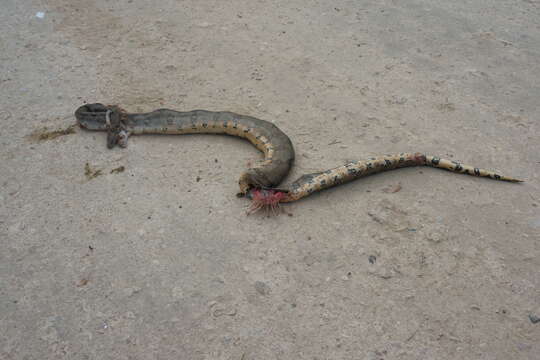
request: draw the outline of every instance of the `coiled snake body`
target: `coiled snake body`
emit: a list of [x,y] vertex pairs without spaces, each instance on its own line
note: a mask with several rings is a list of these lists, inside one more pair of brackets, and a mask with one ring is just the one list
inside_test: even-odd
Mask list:
[[162,109],[147,113],[127,113],[116,106],[105,106],[101,104],[87,104],[78,108],[75,115],[80,126],[85,129],[109,132],[107,144],[110,149],[116,145],[126,147],[128,136],[140,134],[225,134],[245,138],[258,148],[265,156],[264,161],[242,173],[239,180],[240,196],[247,196],[253,200],[250,212],[265,208],[274,209],[279,203],[295,201],[314,193],[371,174],[404,167],[417,166],[430,166],[471,175],[512,182],[521,182],[521,180],[499,175],[494,172],[419,153],[403,153],[395,155],[388,155],[354,162],[321,172],[303,175],[287,187],[276,188],[287,175],[294,162],[294,149],[290,140],[281,130],[271,123],[263,120],[230,112],[215,112],[200,110],[185,112]]

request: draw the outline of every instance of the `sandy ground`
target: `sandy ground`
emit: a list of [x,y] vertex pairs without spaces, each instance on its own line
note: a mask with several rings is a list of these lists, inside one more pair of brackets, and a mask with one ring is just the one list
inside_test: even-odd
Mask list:
[[[540,2],[531,0],[453,1],[273,1],[72,0],[30,1],[0,0],[0,238],[0,359],[496,359],[540,359],[540,302],[540,106]],[[245,216],[246,199],[236,199],[238,175],[261,155],[246,141],[222,136],[144,136],[131,138],[128,149],[107,150],[104,134],[69,130],[75,109],[86,102],[118,103],[131,112],[160,108],[228,110],[272,121],[292,138],[298,158],[288,182],[302,174],[337,166],[348,160],[401,151],[423,151],[528,180],[522,185],[480,179],[428,168],[404,169],[367,178],[286,206],[289,217]],[[45,132],[69,129],[56,138]]]

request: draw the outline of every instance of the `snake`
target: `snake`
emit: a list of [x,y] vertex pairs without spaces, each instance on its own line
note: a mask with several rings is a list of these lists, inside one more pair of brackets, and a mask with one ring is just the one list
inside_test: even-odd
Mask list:
[[368,175],[405,167],[426,166],[444,169],[452,172],[516,183],[523,181],[521,180],[501,175],[496,172],[417,152],[385,155],[352,162],[324,171],[302,175],[288,186],[279,186],[292,168],[295,158],[294,146],[288,136],[273,123],[253,117],[225,111],[196,110],[184,112],[167,109],[160,109],[145,113],[129,113],[118,106],[97,103],[81,105],[75,112],[76,121],[82,129],[107,132],[107,147],[112,148],[116,146],[126,147],[129,136],[145,134],[224,134],[246,139],[264,154],[264,160],[247,169],[241,174],[238,182],[240,191],[236,196],[249,198],[253,201],[248,209],[248,214],[264,209],[274,211],[278,208],[280,203],[286,203],[299,200],[319,191],[352,181]]

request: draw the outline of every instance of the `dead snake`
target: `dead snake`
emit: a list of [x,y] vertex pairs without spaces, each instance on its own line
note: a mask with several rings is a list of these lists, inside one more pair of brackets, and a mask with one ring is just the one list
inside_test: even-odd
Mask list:
[[294,162],[295,155],[293,146],[288,136],[272,123],[252,117],[229,112],[214,112],[203,110],[184,112],[162,109],[147,113],[128,113],[116,106],[107,106],[100,104],[86,104],[76,110],[75,115],[80,127],[90,130],[108,131],[107,145],[110,149],[116,145],[126,147],[129,135],[148,134],[225,134],[245,138],[265,155],[264,161],[242,173],[239,180],[240,196],[247,196],[252,199],[251,212],[264,208],[274,209],[280,203],[296,201],[315,192],[348,182],[367,175],[399,168],[415,166],[428,166],[440,168],[455,172],[512,182],[522,182],[520,180],[500,175],[494,172],[419,153],[402,153],[395,155],[387,155],[353,162],[321,172],[303,175],[287,187],[276,188],[287,175]]

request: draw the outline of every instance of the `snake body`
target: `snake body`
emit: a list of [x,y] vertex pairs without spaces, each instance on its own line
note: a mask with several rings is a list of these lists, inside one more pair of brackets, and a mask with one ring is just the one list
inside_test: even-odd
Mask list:
[[495,172],[481,169],[453,161],[419,153],[402,153],[395,155],[389,155],[353,162],[325,171],[304,175],[286,187],[276,188],[288,174],[293,164],[295,156],[293,145],[287,135],[270,122],[259,119],[230,112],[214,112],[203,110],[184,112],[162,109],[147,113],[127,113],[116,106],[105,106],[101,104],[87,104],[78,108],[75,115],[80,126],[86,129],[108,132],[108,147],[112,149],[115,145],[126,146],[129,135],[148,134],[225,134],[245,138],[265,155],[264,161],[242,173],[239,180],[240,196],[246,195],[253,200],[251,212],[266,207],[274,208],[278,203],[296,201],[313,193],[372,174],[404,167],[419,166],[430,166],[444,169],[454,172],[511,182],[522,182],[520,180],[500,175]]
[[263,162],[249,169],[242,173],[239,180],[240,194],[245,196],[251,188],[271,188],[277,186],[288,174],[295,158],[294,148],[288,136],[272,123],[259,119],[230,112],[214,112],[203,110],[197,110],[186,112],[162,109],[147,113],[138,113],[128,114],[118,107],[99,104],[88,104],[78,108],[75,115],[80,126],[89,130],[108,131],[108,148],[118,145],[125,147],[127,143],[127,139],[130,135],[149,134],[225,134],[245,138],[264,154],[265,158]]

